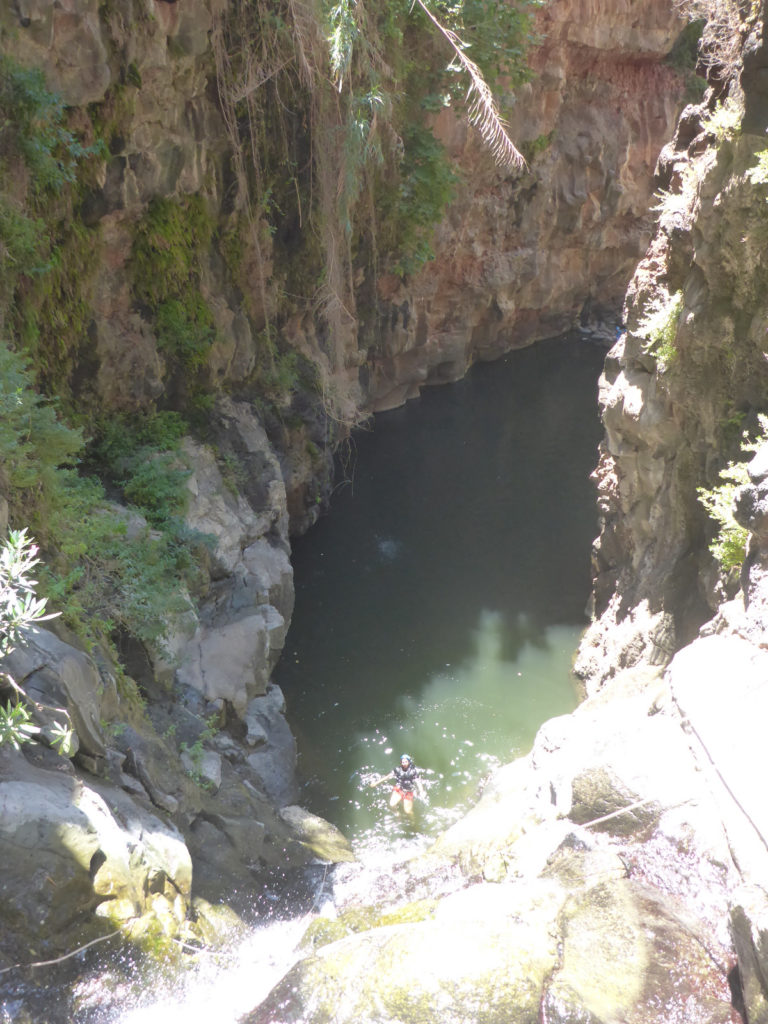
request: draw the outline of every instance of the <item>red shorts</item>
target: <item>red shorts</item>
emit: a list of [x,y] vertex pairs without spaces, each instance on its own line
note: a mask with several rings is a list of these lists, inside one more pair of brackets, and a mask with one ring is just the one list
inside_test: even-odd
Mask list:
[[414,798],[414,794],[411,790],[407,792],[402,790],[398,787],[394,787],[394,791],[402,798],[404,802],[413,802]]

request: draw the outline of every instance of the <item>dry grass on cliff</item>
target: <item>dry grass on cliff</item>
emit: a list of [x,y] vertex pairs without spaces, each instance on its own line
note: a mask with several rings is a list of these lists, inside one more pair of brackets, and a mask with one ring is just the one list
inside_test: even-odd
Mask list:
[[690,21],[705,21],[699,47],[699,63],[703,68],[710,83],[724,85],[736,79],[741,69],[743,42],[746,27],[753,17],[753,5],[741,3],[737,0],[675,0],[675,6],[682,16]]

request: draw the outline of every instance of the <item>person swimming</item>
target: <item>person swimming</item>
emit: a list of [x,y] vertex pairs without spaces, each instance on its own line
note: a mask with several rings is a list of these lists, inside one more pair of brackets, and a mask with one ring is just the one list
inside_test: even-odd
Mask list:
[[395,784],[390,795],[389,806],[394,809],[401,803],[404,811],[408,814],[413,814],[414,792],[418,792],[420,798],[424,798],[424,791],[418,770],[411,756],[403,753],[399,762],[391,772],[368,784],[373,788],[383,782],[395,778]]

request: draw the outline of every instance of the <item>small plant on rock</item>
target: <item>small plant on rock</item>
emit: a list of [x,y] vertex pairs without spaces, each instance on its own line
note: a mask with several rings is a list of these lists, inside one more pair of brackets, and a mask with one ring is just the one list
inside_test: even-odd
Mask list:
[[[36,623],[55,617],[55,613],[45,613],[46,599],[35,597],[36,582],[30,574],[39,561],[36,547],[28,537],[25,530],[9,532],[8,538],[0,550],[0,656],[5,657],[13,651],[21,638],[24,629]],[[0,706],[0,746],[8,744],[17,750],[41,731],[32,721],[29,708],[30,704],[38,707],[8,673],[0,672],[0,682],[13,692],[15,698],[6,702],[5,708]],[[64,709],[55,709],[61,712],[65,724],[56,721],[51,739],[52,744],[59,753],[69,757],[73,744],[73,735]]]
[[646,315],[639,323],[638,328],[639,334],[648,340],[644,350],[654,355],[659,369],[663,371],[669,368],[676,356],[676,337],[679,320],[683,305],[682,292],[678,292],[666,297],[661,296],[649,304]]
[[718,532],[709,546],[710,551],[724,572],[741,566],[745,558],[748,531],[737,522],[734,516],[734,500],[738,489],[749,481],[746,457],[755,452],[768,436],[768,416],[759,415],[760,430],[756,440],[750,441],[746,432],[743,436],[741,451],[742,459],[730,462],[719,474],[721,483],[710,489],[701,487],[697,489],[699,501],[712,518],[718,523]]
[[719,144],[732,138],[739,133],[743,114],[743,107],[729,96],[723,103],[718,103],[713,111],[703,122],[704,129],[715,137]]
[[768,184],[768,148],[755,154],[757,161],[756,166],[747,170],[745,176],[753,185],[763,185]]

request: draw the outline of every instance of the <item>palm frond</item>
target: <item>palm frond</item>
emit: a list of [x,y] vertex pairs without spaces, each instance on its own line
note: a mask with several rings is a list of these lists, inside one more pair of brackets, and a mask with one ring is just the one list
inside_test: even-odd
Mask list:
[[467,96],[469,119],[491,151],[497,164],[505,169],[520,169],[526,166],[525,160],[508,135],[506,124],[499,113],[492,93],[479,68],[464,52],[464,43],[458,35],[439,21],[422,0],[414,0],[446,39],[454,51],[455,58],[469,77],[470,82]]

